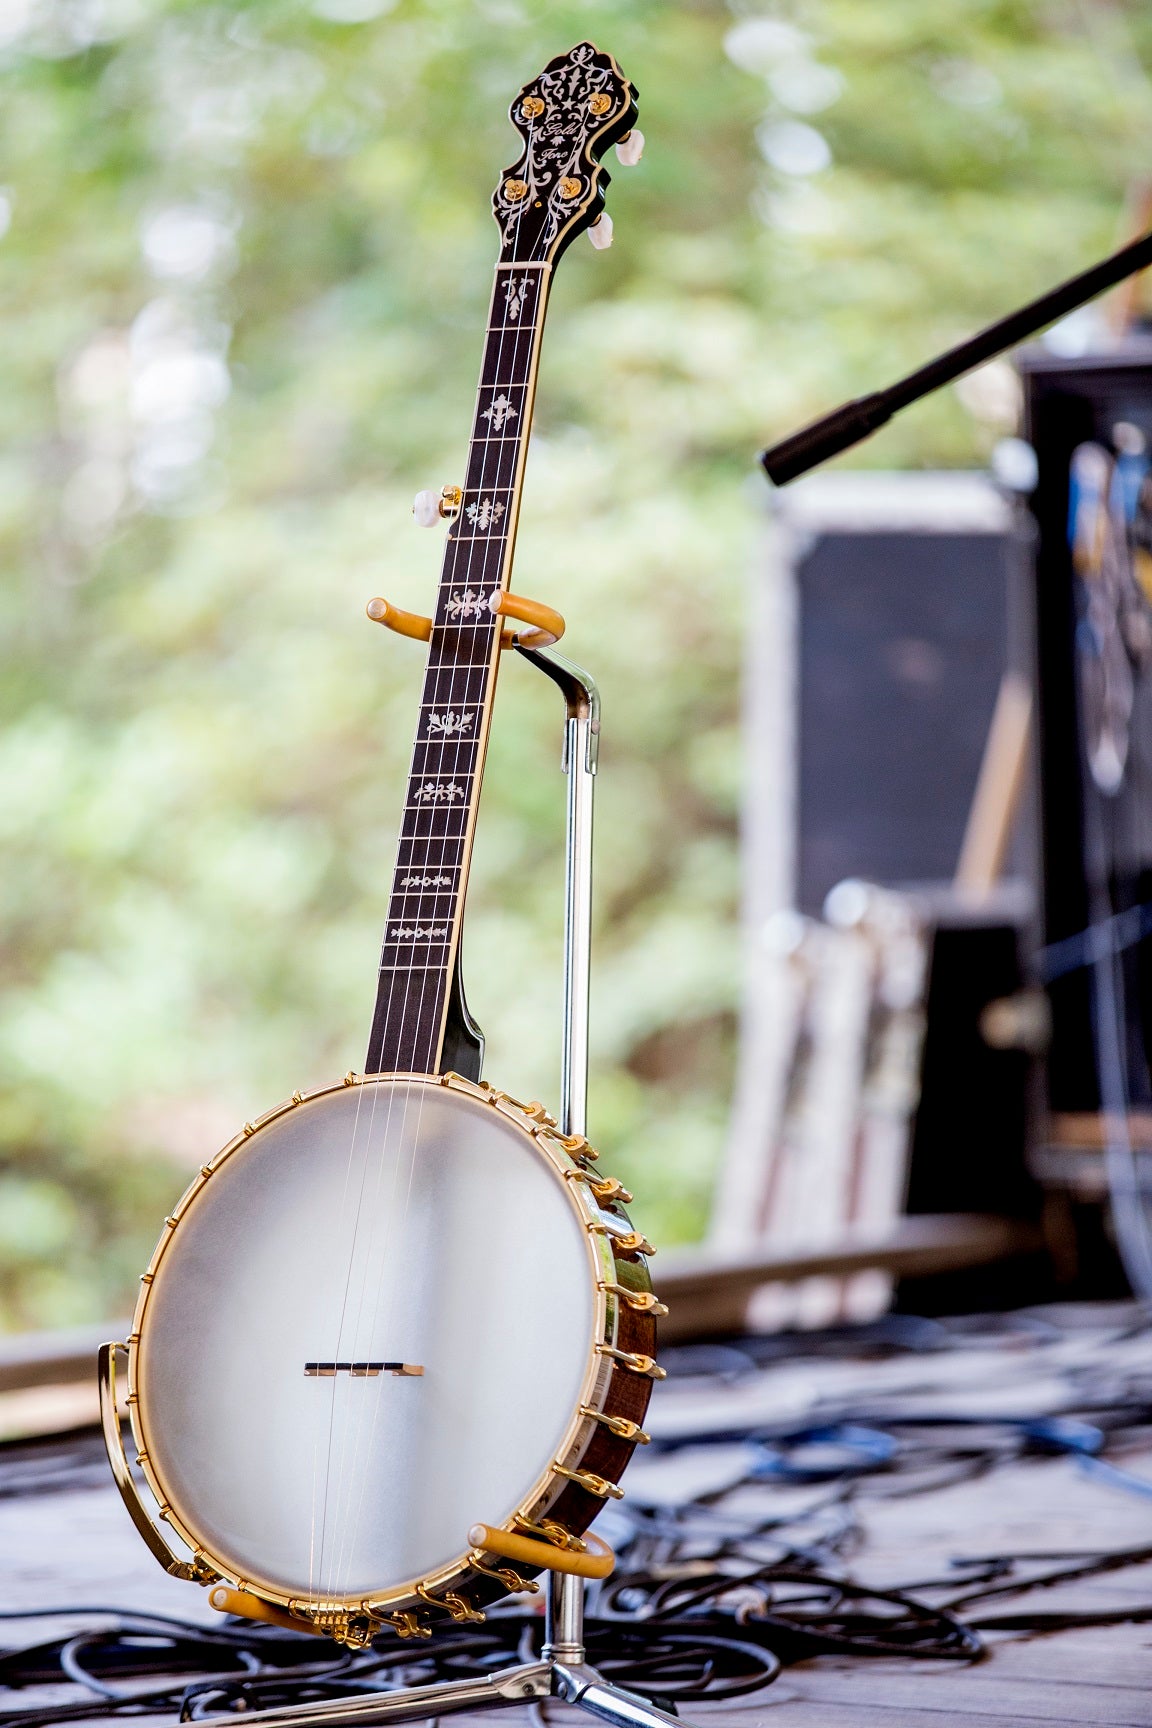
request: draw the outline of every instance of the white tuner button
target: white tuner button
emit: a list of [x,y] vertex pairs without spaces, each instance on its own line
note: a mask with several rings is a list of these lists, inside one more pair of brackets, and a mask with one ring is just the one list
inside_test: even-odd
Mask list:
[[645,140],[642,132],[634,127],[631,132],[618,142],[615,148],[618,159],[623,166],[635,166],[640,160],[643,152]]
[[425,527],[434,527],[441,521],[440,508],[440,495],[431,490],[422,490],[415,495],[412,512],[418,525]]
[[605,210],[594,223],[588,228],[588,236],[591,243],[597,250],[604,250],[612,245],[614,230],[613,220]]

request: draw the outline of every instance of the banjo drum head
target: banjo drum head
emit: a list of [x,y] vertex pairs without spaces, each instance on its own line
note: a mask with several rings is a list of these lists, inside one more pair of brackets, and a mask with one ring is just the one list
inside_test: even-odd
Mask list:
[[433,1080],[384,1078],[333,1089],[279,1112],[223,1157],[167,1230],[145,1282],[132,1361],[137,1434],[150,1478],[174,1524],[228,1576],[281,1596],[318,1604],[402,1596],[417,1581],[465,1562],[472,1523],[502,1524],[538,1494],[596,1382],[599,1305],[595,1255],[577,1198],[557,1159],[505,1113]]

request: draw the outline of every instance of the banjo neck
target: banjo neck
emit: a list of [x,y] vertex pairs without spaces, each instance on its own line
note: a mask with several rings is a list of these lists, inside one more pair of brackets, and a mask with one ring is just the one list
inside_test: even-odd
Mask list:
[[611,57],[586,40],[554,60],[515,98],[509,116],[523,142],[519,157],[502,175],[491,201],[501,237],[464,486],[447,536],[380,963],[377,997],[365,1072],[437,1074],[444,1059],[470,860],[500,652],[501,623],[490,604],[508,588],[547,298],[554,264],[574,238],[599,218],[609,177],[600,160],[609,146],[627,136],[637,115],[636,92]]
[[437,596],[380,963],[377,996],[366,1072],[438,1072],[455,966],[500,653],[501,620],[489,607],[509,582],[552,264],[499,262],[496,270],[462,497],[448,533]]

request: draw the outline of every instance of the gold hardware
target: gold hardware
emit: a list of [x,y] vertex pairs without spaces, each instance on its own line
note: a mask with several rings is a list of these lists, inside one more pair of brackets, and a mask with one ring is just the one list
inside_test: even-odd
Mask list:
[[545,1106],[536,1099],[523,1106],[524,1113],[545,1127],[552,1128],[557,1126],[557,1118],[550,1114]]
[[[380,1623],[363,1614],[350,1617],[346,1617],[340,1629],[332,1633],[334,1640],[353,1650],[366,1648],[380,1629]],[[431,1636],[430,1632],[424,1632],[421,1636]]]
[[[579,1551],[563,1550],[546,1541],[537,1541],[497,1528],[479,1524],[469,1529],[468,1538],[473,1547],[514,1559],[535,1569],[542,1569],[589,1578],[607,1577],[615,1565],[615,1556],[611,1548],[598,1537],[589,1531],[586,1544],[580,1544]],[[523,1526],[530,1529],[542,1528],[517,1519]]]
[[[555,1520],[545,1518],[538,1523],[534,1523],[522,1514],[516,1513],[513,1520],[519,1528],[542,1538],[558,1547],[568,1551],[584,1552],[585,1545],[582,1539],[569,1532]],[[473,1526],[474,1530],[483,1526]]]
[[442,1598],[433,1597],[422,1582],[416,1585],[416,1593],[433,1607],[447,1611],[454,1622],[484,1623],[486,1616],[482,1611],[471,1608],[459,1594],[449,1592]]
[[522,116],[527,119],[532,120],[540,117],[545,112],[545,102],[538,96],[529,96],[522,101],[520,111]]
[[632,1421],[622,1416],[612,1416],[586,1405],[580,1405],[580,1413],[604,1425],[615,1437],[639,1444],[649,1444],[651,1436]]
[[575,1159],[583,1158],[591,1162],[598,1160],[599,1152],[590,1146],[585,1137],[580,1134],[567,1135],[556,1135],[555,1138],[562,1149]]
[[200,1170],[200,1174],[206,1179],[212,1175],[212,1167],[207,1164],[201,1166]]
[[582,189],[582,184],[579,179],[572,177],[563,177],[559,183],[559,190],[564,199],[570,201],[578,197]]
[[150,1272],[146,1272],[140,1275],[139,1283],[146,1285],[150,1285],[154,1278],[154,1274]]
[[607,113],[612,108],[612,97],[605,92],[599,92],[591,95],[588,102],[589,111],[593,116],[600,117]]
[[255,1127],[250,1121],[244,1124],[242,1132],[245,1137],[251,1136],[255,1131]]
[[620,1232],[601,1222],[591,1222],[586,1226],[589,1231],[602,1234],[609,1238],[613,1246],[614,1253],[621,1257],[644,1256],[654,1255],[656,1251],[643,1235],[637,1232]]
[[463,489],[456,485],[446,485],[441,489],[438,513],[445,520],[453,520],[459,512],[463,496]]
[[431,1637],[431,1629],[420,1620],[416,1614],[406,1611],[397,1611],[385,1617],[401,1638],[415,1638],[426,1639]]
[[595,1347],[597,1353],[617,1361],[624,1367],[629,1370],[656,1380],[666,1378],[666,1371],[656,1363],[654,1358],[644,1353],[622,1351],[611,1346],[598,1343]]
[[527,183],[519,179],[511,178],[504,182],[504,194],[509,201],[515,202],[524,198],[528,191]]
[[300,1105],[303,1101],[303,1092],[297,1091],[292,1094],[291,1103],[294,1105]]
[[[132,1520],[152,1555],[171,1576],[203,1584],[214,1582],[220,1576],[196,1555],[191,1562],[182,1561],[173,1551],[150,1517],[131,1474],[124,1447],[117,1397],[115,1356],[118,1351],[127,1351],[127,1346],[117,1343],[108,1343],[101,1346],[98,1355],[98,1377],[101,1418],[104,1438],[115,1482]],[[129,1404],[135,1401],[135,1393],[129,1395]]]
[[583,1180],[598,1200],[602,1202],[619,1201],[624,1204],[630,1203],[634,1197],[615,1177],[597,1177],[594,1173],[581,1169],[564,1171],[565,1178],[572,1181]]
[[165,1224],[168,1228],[175,1229],[177,1226],[179,1221],[177,1217],[173,1216],[168,1216],[165,1220]]
[[349,1070],[344,1077],[343,1082],[344,1086],[354,1086],[357,1082],[359,1077],[354,1070]]
[[599,1287],[607,1293],[615,1294],[632,1310],[648,1314],[654,1317],[662,1317],[668,1313],[668,1307],[649,1291],[635,1291],[617,1283],[601,1282]]
[[583,1489],[601,1499],[611,1498],[619,1500],[624,1498],[624,1491],[615,1484],[595,1473],[571,1469],[554,1462],[553,1467],[554,1472],[576,1483]]
[[519,1575],[509,1568],[490,1565],[473,1553],[468,1556],[467,1563],[478,1572],[494,1578],[510,1593],[521,1592],[539,1594],[540,1585],[533,1579],[521,1579]]

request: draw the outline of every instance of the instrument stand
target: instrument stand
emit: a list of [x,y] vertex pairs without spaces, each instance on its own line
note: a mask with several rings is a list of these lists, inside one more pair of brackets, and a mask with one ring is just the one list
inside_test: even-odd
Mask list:
[[[574,1706],[620,1728],[685,1728],[684,1721],[661,1710],[645,1699],[610,1683],[586,1663],[584,1644],[584,1583],[576,1576],[554,1572],[547,1575],[545,1638],[541,1660],[514,1666],[485,1676],[245,1713],[244,1722],[258,1728],[300,1728],[426,1720],[453,1713],[539,1703],[550,1698]],[[559,654],[514,642],[517,651],[560,687],[566,706],[563,767],[568,777],[566,835],[564,1007],[560,1127],[566,1135],[586,1132],[591,917],[593,800],[600,726],[598,691],[591,677]],[[235,1716],[205,1718],[200,1728],[235,1728]]]

